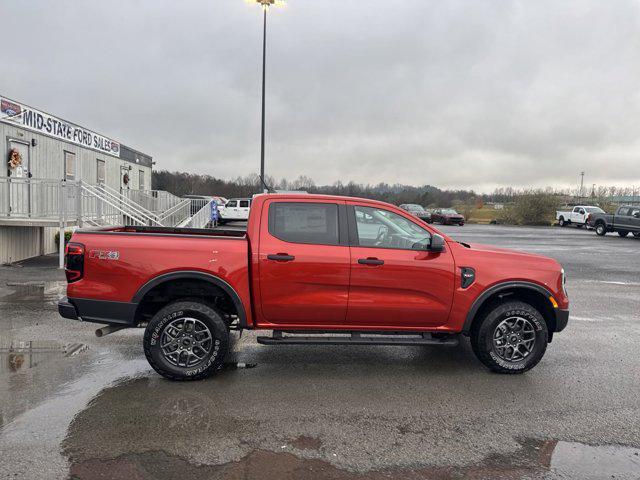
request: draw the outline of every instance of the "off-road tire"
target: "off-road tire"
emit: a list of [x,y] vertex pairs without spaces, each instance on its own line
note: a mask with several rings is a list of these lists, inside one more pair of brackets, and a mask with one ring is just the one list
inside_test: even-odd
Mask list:
[[[470,336],[472,348],[477,358],[493,372],[505,374],[518,374],[526,372],[538,364],[545,353],[548,341],[548,330],[546,322],[540,312],[529,304],[519,301],[510,301],[493,306],[480,318],[474,322]],[[513,317],[520,317],[527,320],[534,328],[535,338],[533,345],[529,354],[521,360],[510,362],[500,357],[494,349],[494,332],[503,321]]]
[[619,231],[617,232],[620,237],[626,237],[629,233],[629,231]]
[[[178,300],[167,305],[157,312],[149,323],[145,330],[143,343],[145,355],[152,368],[167,379],[181,381],[200,380],[208,377],[215,373],[221,366],[229,348],[229,331],[221,315],[211,306],[197,301],[185,300]],[[212,338],[210,350],[199,363],[188,367],[172,364],[165,356],[160,344],[163,332],[173,322],[181,318],[193,318],[198,320],[208,328]]]
[[605,224],[601,222],[598,222],[595,227],[595,231],[598,236],[605,236],[607,232],[607,229]]

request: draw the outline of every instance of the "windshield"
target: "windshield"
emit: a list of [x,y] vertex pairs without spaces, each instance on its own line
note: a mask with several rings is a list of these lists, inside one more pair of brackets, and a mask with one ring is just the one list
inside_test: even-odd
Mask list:
[[586,207],[585,210],[590,213],[604,213],[604,212],[601,208],[595,207]]
[[424,210],[422,206],[415,204],[410,204],[405,206],[408,211],[417,212],[423,212]]
[[459,213],[456,210],[452,209],[443,209],[442,208],[441,213],[446,214],[453,215]]

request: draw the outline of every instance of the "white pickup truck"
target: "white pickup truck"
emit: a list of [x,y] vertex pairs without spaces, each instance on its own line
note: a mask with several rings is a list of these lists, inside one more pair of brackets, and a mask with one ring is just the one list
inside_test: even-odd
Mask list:
[[556,219],[561,227],[564,227],[573,224],[580,228],[586,225],[589,214],[594,213],[605,213],[602,209],[596,206],[587,206],[577,205],[572,210],[562,211],[556,211]]

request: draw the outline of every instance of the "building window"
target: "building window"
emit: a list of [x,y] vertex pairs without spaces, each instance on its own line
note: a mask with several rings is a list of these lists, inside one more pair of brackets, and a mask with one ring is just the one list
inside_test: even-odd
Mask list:
[[64,150],[64,179],[70,181],[75,180],[76,176],[76,169],[75,154]]
[[144,173],[146,173],[142,170],[139,170],[139,190],[145,190],[145,178]]
[[97,159],[97,177],[96,179],[98,184],[104,184],[105,182],[105,161],[100,159]]

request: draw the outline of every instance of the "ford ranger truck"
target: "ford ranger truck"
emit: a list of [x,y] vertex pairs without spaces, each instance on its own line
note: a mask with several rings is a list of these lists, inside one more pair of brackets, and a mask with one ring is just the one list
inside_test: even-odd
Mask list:
[[501,373],[523,373],[539,363],[554,335],[566,327],[569,315],[564,272],[558,262],[546,257],[482,245],[457,242],[398,207],[378,201],[347,197],[301,194],[266,194],[254,196],[246,232],[226,229],[207,230],[158,227],[117,227],[75,231],[66,249],[67,296],[59,301],[59,314],[68,319],[106,324],[95,333],[104,334],[128,327],[144,327],[143,348],[150,365],[161,375],[174,380],[203,379],[219,369],[229,349],[230,330],[271,330],[271,335],[257,336],[257,342],[267,345],[310,344],[426,346],[457,346],[461,336],[467,336],[478,359],[491,370]]

